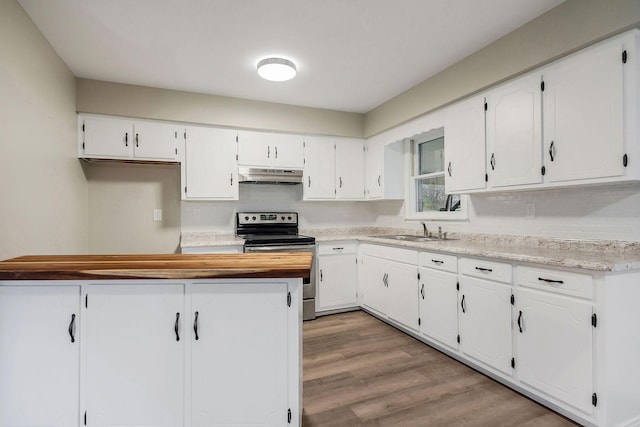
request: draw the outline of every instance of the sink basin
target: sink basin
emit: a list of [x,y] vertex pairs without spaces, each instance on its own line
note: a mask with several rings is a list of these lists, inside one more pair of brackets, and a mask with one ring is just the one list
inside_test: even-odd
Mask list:
[[428,237],[416,235],[379,235],[375,236],[369,236],[371,237],[385,239],[414,242],[422,242],[439,241],[445,239],[441,239],[434,237]]

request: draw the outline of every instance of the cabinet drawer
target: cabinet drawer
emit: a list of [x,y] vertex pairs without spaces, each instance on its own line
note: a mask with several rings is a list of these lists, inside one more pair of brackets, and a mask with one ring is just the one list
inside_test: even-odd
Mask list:
[[367,255],[386,259],[414,265],[417,265],[418,261],[418,252],[414,250],[398,248],[380,245],[366,244],[361,245],[361,251],[363,255]]
[[571,272],[523,266],[518,266],[516,270],[516,282],[518,285],[580,297],[589,299],[593,299],[593,279],[591,275]]
[[340,254],[355,253],[357,249],[357,242],[339,241],[341,242],[319,243],[318,246],[318,255],[332,255]]
[[419,252],[419,258],[420,266],[430,268],[451,272],[455,273],[458,271],[457,260],[456,256],[440,254],[441,253],[423,252]]
[[460,271],[462,274],[474,277],[483,278],[506,283],[510,283],[512,279],[512,266],[509,264],[492,261],[488,260],[468,258],[460,258]]

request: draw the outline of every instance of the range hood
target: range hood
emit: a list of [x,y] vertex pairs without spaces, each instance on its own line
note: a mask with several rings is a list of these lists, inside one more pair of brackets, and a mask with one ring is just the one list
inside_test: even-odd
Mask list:
[[242,183],[265,184],[302,184],[303,172],[304,171],[296,169],[284,169],[262,168],[239,167],[239,182]]

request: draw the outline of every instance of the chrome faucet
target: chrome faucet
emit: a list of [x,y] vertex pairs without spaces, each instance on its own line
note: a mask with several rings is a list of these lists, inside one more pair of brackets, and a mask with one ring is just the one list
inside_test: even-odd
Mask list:
[[428,232],[428,230],[425,222],[421,222],[421,224],[423,228],[423,233],[424,237],[429,237]]

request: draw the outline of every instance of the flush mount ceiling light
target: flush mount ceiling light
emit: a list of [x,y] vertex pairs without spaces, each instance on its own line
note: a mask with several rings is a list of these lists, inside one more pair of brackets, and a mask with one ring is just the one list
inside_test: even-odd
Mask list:
[[292,79],[297,73],[296,65],[292,61],[282,58],[271,57],[259,61],[257,65],[257,72],[264,79],[272,81],[286,81]]

